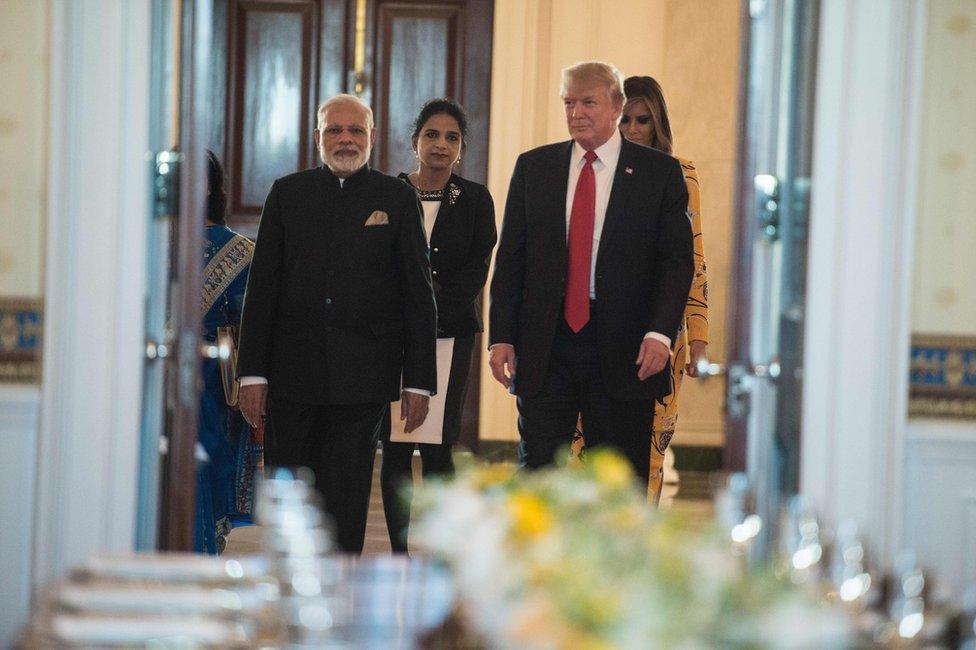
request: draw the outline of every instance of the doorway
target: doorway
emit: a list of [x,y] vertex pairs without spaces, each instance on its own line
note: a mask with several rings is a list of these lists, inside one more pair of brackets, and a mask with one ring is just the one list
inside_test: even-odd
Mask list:
[[[477,182],[486,182],[493,0],[157,0],[153,5],[153,147],[155,151],[156,194],[149,246],[151,296],[147,311],[147,348],[141,448],[138,547],[183,550],[191,548],[194,505],[197,377],[200,362],[199,329],[199,251],[202,245],[203,206],[203,150],[216,151],[227,171],[228,226],[247,237],[255,238],[265,196],[276,178],[321,164],[312,142],[316,106],[323,99],[341,92],[356,94],[373,106],[379,134],[371,165],[390,174],[411,170],[414,164],[409,135],[412,121],[424,100],[443,95],[457,99],[470,114],[470,131],[461,174]],[[477,448],[481,341],[473,357],[460,443]]]
[[[743,69],[739,170],[732,273],[727,376],[725,469],[747,471],[756,497],[756,507],[763,520],[774,525],[783,501],[798,490],[808,231],[816,54],[820,3],[795,0],[763,0],[748,3],[747,59]],[[767,543],[776,526],[763,525]]]

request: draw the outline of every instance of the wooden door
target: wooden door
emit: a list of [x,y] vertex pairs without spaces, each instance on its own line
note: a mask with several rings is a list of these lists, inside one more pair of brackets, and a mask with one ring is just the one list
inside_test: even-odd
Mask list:
[[319,164],[311,133],[315,126],[315,107],[322,98],[345,91],[347,0],[214,0],[212,31],[213,45],[209,82],[210,107],[206,144],[221,158],[227,171],[228,223],[233,228],[254,238],[265,198],[274,179]]
[[[765,522],[775,522],[783,503],[798,490],[803,368],[806,262],[811,167],[814,81],[819,3],[796,0],[773,0],[749,13],[742,102],[737,228],[731,284],[735,289],[729,327],[726,468],[747,470],[758,513]],[[764,526],[754,547],[764,557],[774,549],[775,526]]]
[[412,121],[424,102],[436,97],[449,97],[464,105],[469,118],[469,135],[459,171],[466,178],[485,184],[487,173],[487,153],[491,63],[491,39],[493,4],[490,0],[370,0],[367,7],[366,51],[372,55],[363,84],[363,95],[373,103],[379,136],[372,161],[377,168],[392,174],[414,170],[416,163],[410,144]]
[[467,178],[484,183],[487,176],[487,156],[493,0],[214,0],[212,65],[208,88],[211,109],[205,143],[222,158],[227,170],[229,223],[236,229],[254,236],[265,196],[275,178],[320,164],[311,139],[315,107],[321,100],[343,91],[358,95],[373,106],[379,137],[371,164],[378,169],[394,174],[414,166],[409,137],[412,120],[424,100],[445,95],[461,102],[468,109],[471,132],[460,170]]

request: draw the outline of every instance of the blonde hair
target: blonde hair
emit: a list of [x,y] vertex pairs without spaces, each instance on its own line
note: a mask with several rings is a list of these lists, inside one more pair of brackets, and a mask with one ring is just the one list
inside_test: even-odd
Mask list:
[[623,88],[624,76],[614,65],[599,61],[584,61],[577,63],[562,70],[560,96],[565,96],[569,85],[573,83],[585,86],[598,84],[606,85],[611,101],[622,107],[626,99]]
[[365,109],[367,116],[367,127],[371,130],[374,126],[373,113],[371,107],[359,97],[349,94],[338,94],[320,103],[316,112],[317,120],[316,128],[320,130],[324,127],[324,117],[327,111],[332,107],[338,104],[355,104]]

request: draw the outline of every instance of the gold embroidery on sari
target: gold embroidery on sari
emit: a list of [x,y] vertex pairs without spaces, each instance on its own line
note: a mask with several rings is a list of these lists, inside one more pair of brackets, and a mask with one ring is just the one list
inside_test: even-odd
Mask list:
[[236,235],[217,252],[205,267],[203,275],[203,285],[201,297],[203,314],[208,313],[218,298],[250,263],[253,255],[254,245],[251,241],[240,235]]

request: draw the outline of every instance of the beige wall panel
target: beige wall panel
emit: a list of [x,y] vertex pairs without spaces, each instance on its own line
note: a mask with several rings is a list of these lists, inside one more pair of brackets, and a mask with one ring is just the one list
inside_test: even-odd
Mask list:
[[[666,0],[665,57],[663,73],[659,79],[665,91],[675,142],[675,153],[694,162],[699,170],[702,188],[703,232],[709,276],[710,359],[724,361],[726,341],[723,330],[726,322],[733,210],[740,31],[740,3],[736,0]],[[675,444],[723,444],[724,379],[702,381],[685,379]]]
[[666,22],[665,3],[661,1],[645,1],[638,0],[627,2],[603,2],[599,4],[607,11],[604,18],[594,26],[599,35],[594,58],[611,62],[618,66],[625,76],[637,74],[653,74],[661,70],[665,57],[665,28]]
[[972,117],[972,107],[976,106],[976,10],[976,0],[955,0],[929,3],[924,92],[922,114],[914,293],[913,298],[913,332],[976,336],[976,293],[971,286],[976,272],[976,257],[971,253],[976,246],[976,122]]
[[549,83],[551,101],[548,108],[549,126],[545,143],[568,139],[563,110],[558,98],[562,69],[583,60],[603,60],[616,65],[626,77],[633,74],[647,74],[647,70],[660,71],[664,62],[665,38],[665,3],[660,0],[555,0],[552,11]]
[[[732,160],[693,159],[701,178],[703,233],[709,278],[709,308],[710,328],[709,357],[714,360],[723,360],[726,343],[725,328],[729,291],[728,280],[730,274],[731,222],[735,164]],[[723,441],[723,410],[725,383],[722,378],[694,379],[685,377],[682,389],[676,437],[677,444],[696,445],[721,445]]]
[[[47,58],[47,25],[48,3],[43,0],[4,0],[0,5],[0,95],[3,99],[0,109],[0,296],[37,297],[41,295],[43,259],[43,227],[45,211],[45,131],[48,69]],[[64,128],[78,128],[68,123]]]
[[[495,2],[488,187],[495,201],[497,224],[501,227],[508,182],[517,157],[521,152],[545,141],[547,113],[545,109],[548,94],[550,0],[498,0]],[[487,364],[488,358],[486,353],[482,358],[480,397],[479,437],[486,440],[517,440],[515,399],[493,379]]]
[[739,65],[739,0],[667,0],[666,43],[664,72],[659,79],[664,87],[679,155],[694,159],[734,159]]

